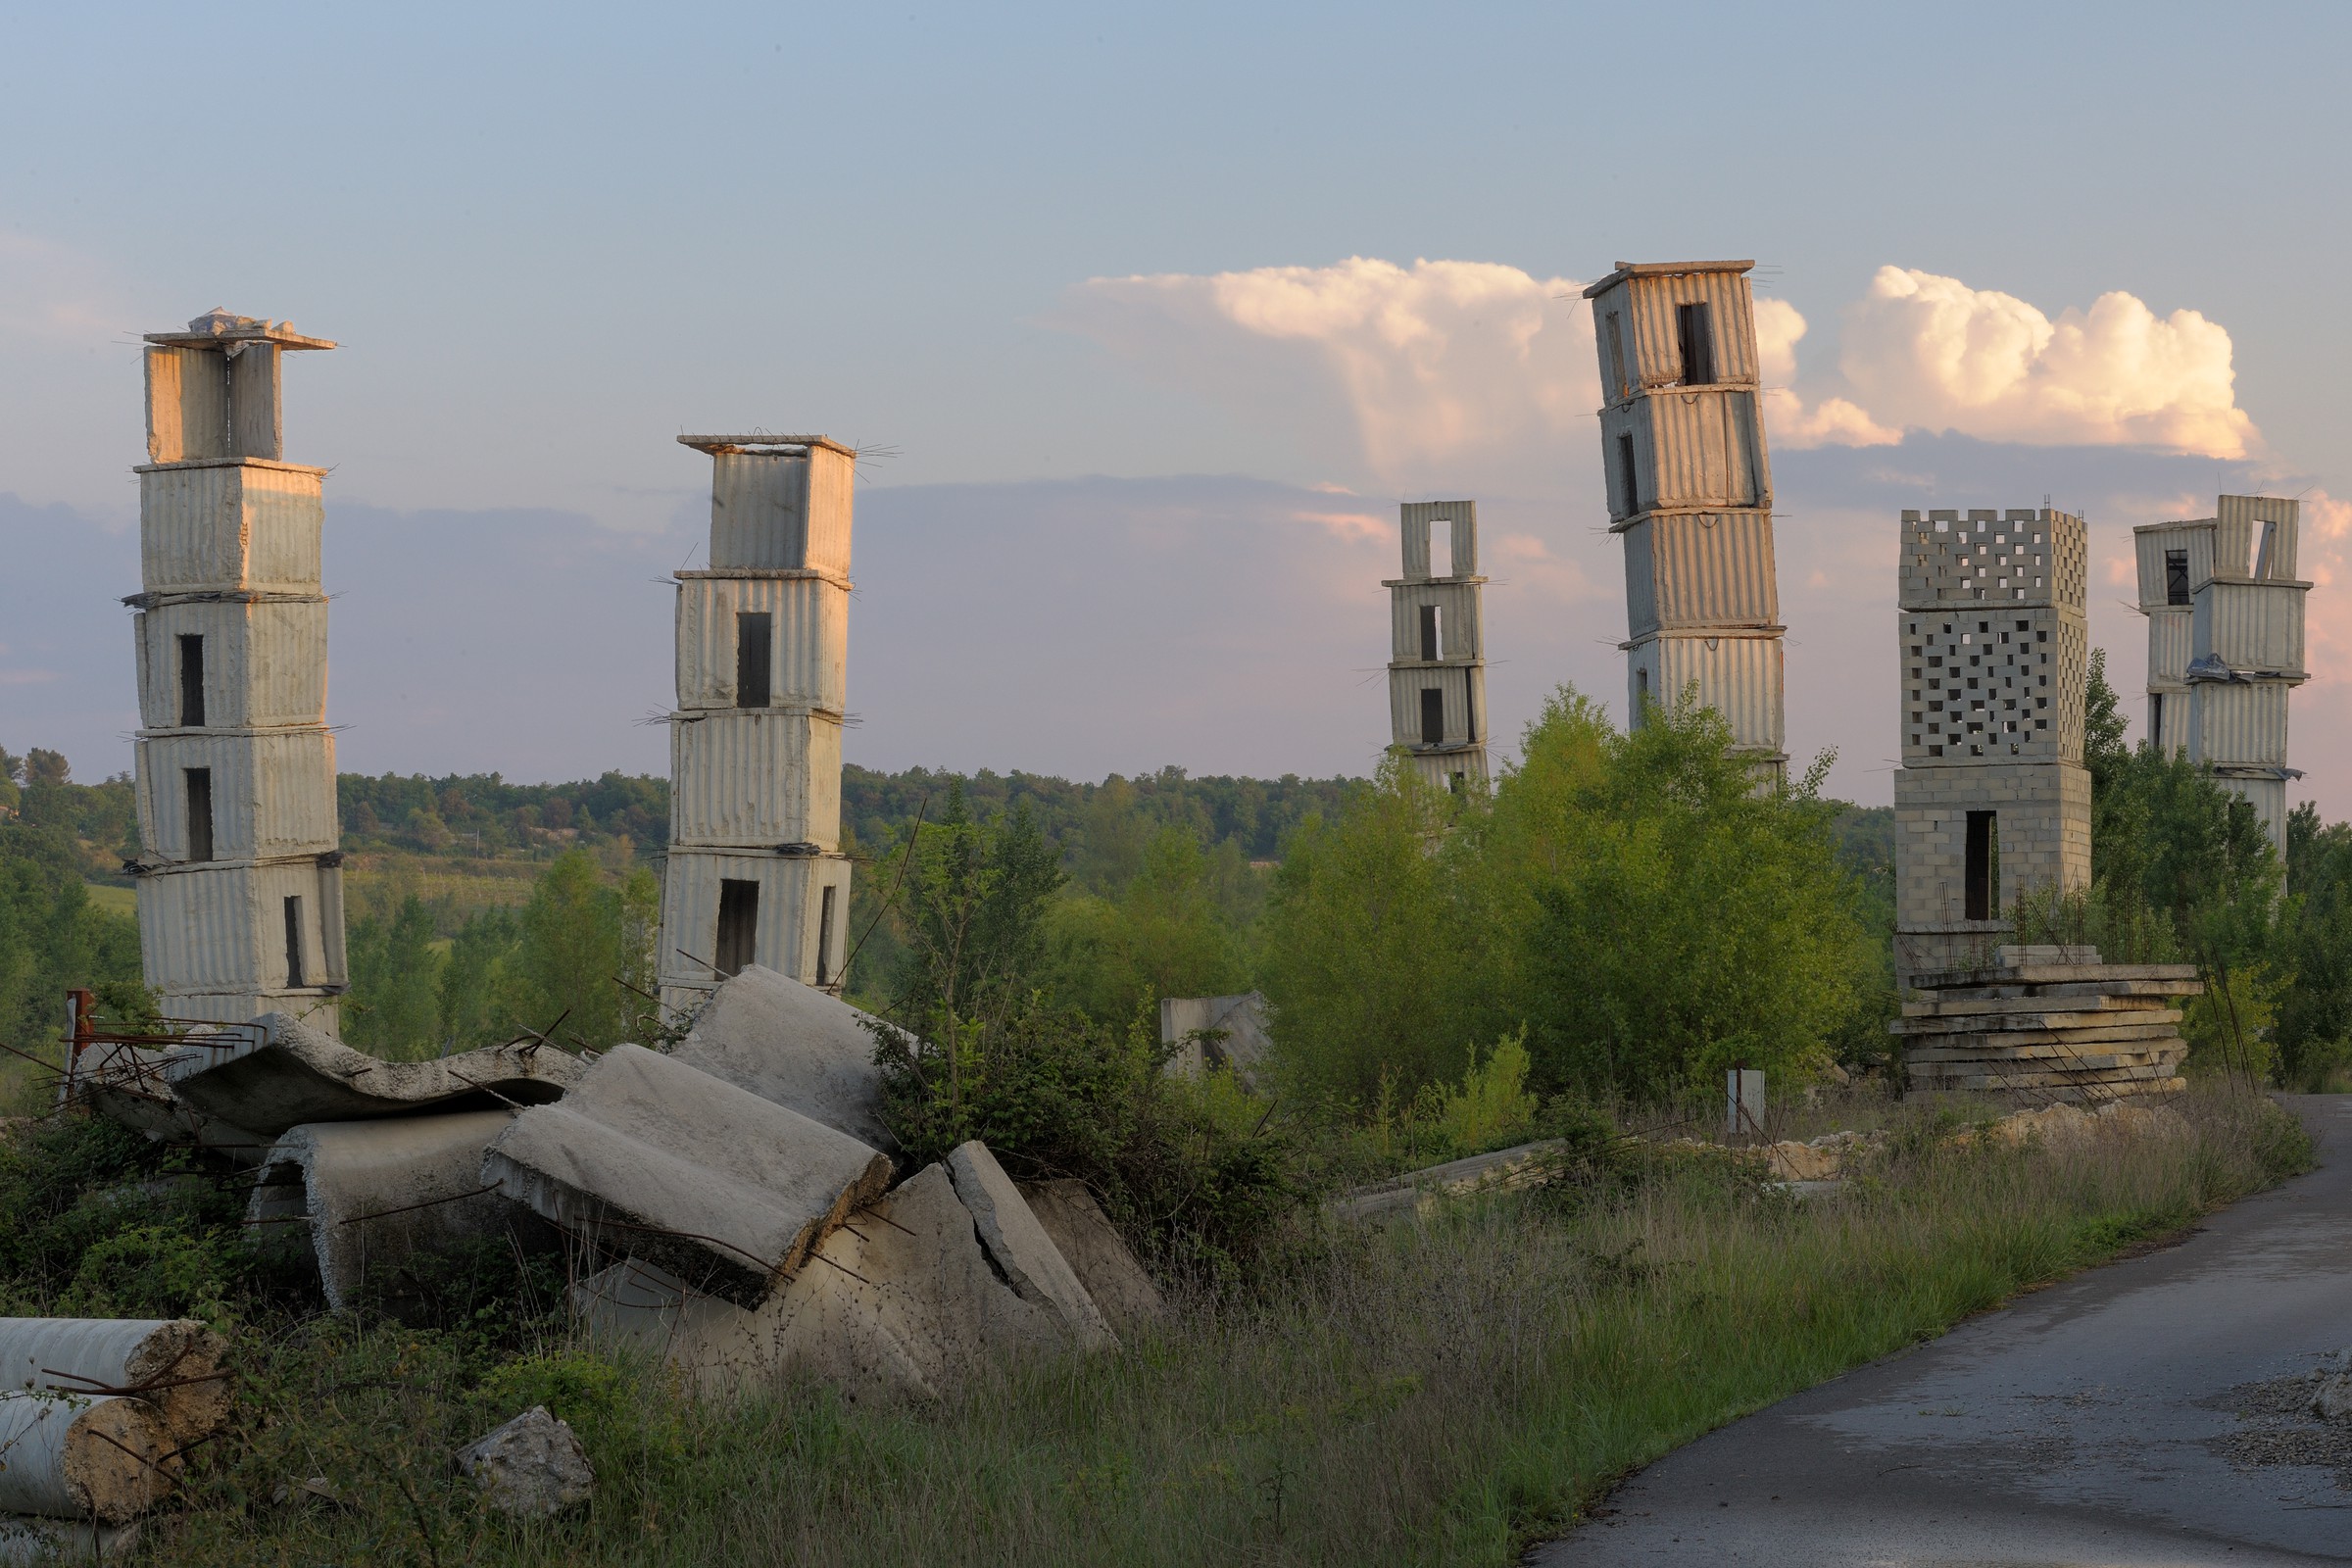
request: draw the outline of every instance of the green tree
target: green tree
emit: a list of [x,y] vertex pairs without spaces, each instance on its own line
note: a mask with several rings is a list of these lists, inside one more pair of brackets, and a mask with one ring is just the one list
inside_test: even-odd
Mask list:
[[388,915],[368,914],[354,922],[346,938],[351,985],[341,1009],[342,1038],[356,1048],[389,1059],[415,1059],[437,1054],[442,1039],[439,1011],[441,958],[433,950],[433,920],[423,903],[412,892]]
[[1114,900],[1083,894],[1055,902],[1048,920],[1052,989],[1100,1022],[1124,1022],[1154,997],[1232,994],[1248,984],[1248,967],[1242,942],[1219,903],[1214,862],[1192,830],[1169,825],[1155,834],[1145,854],[1143,866]]
[[623,938],[623,901],[620,891],[609,885],[594,856],[576,848],[559,857],[538,879],[520,916],[521,940],[514,960],[520,983],[521,1026],[540,1032],[552,1031],[560,1042],[602,1050],[621,1040],[623,1015],[618,978],[632,972]]
[[441,1038],[451,1049],[462,1050],[500,1043],[523,1033],[520,1020],[526,1009],[519,958],[522,942],[521,923],[513,910],[496,907],[479,911],[464,922],[452,939],[439,980],[439,1015]]
[[0,822],[0,1044],[52,1058],[64,1026],[65,992],[89,987],[118,1017],[141,1017],[151,1012],[153,1004],[142,984],[138,930],[134,918],[102,910],[90,902],[79,849],[65,830],[20,821]]

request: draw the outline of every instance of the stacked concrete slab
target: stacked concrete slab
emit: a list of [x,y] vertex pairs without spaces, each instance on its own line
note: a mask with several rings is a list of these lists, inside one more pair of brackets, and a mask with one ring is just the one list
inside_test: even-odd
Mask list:
[[1901,1017],[1889,1027],[1901,1042],[1912,1096],[1970,1090],[2084,1102],[2169,1094],[2185,1086],[2178,1071],[2187,1049],[2180,1033],[2180,1002],[2201,992],[2194,966],[2103,964],[2095,948],[2004,945],[1982,966],[1913,974]]
[[845,955],[851,865],[838,845],[855,452],[826,437],[680,436],[713,460],[709,567],[677,573],[676,664],[678,710],[672,714],[672,810],[660,960],[662,1003],[673,1016],[691,1015],[722,981],[755,962],[817,988],[839,987]]
[[2300,505],[2292,498],[2219,496],[2215,517],[2135,527],[2140,611],[2149,622],[2147,733],[2154,744],[2209,766],[2223,783],[2253,805],[2282,856],[2285,848],[2286,783],[2301,773],[2287,764],[2288,694],[2305,680],[2305,597],[2313,584],[2295,577]]
[[1903,512],[1897,618],[1902,763],[1895,776],[1898,975],[1958,970],[1978,963],[2010,930],[2008,914],[2022,892],[2050,886],[2068,893],[2088,886],[2090,864],[2090,787],[2082,757],[2087,650],[2085,613],[2086,535],[2082,518],[2052,510]]
[[1690,694],[1730,723],[1736,751],[1751,759],[1760,776],[1778,780],[1786,768],[1782,626],[1778,621],[1771,488],[1747,261],[1623,264],[1590,287],[1605,403],[1598,413],[1612,531],[1625,540],[1628,602],[1629,709],[1635,724],[1649,704],[1678,705]]
[[1474,501],[1402,504],[1400,511],[1403,576],[1383,582],[1392,594],[1392,658],[1389,667],[1394,746],[1407,754],[1428,783],[1458,791],[1488,781],[1482,576],[1477,573],[1477,526]]
[[179,331],[146,336],[147,464],[139,466],[143,587],[133,606],[141,721],[134,751],[142,854],[135,865],[144,973],[168,1016],[233,1023],[280,1010],[332,1033],[346,975],[333,739],[325,724],[327,605],[320,574],[323,470],[282,461],[280,378],[285,354],[334,348],[279,323],[214,311]]

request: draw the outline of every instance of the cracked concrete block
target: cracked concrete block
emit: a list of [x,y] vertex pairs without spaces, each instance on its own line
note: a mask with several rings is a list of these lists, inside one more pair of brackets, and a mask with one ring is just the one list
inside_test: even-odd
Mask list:
[[120,1525],[154,1505],[168,1491],[177,1471],[176,1446],[157,1410],[142,1399],[110,1396],[89,1396],[13,1392],[0,1394],[0,1512],[88,1521],[101,1525]]
[[984,1356],[1054,1353],[1070,1348],[1070,1335],[1054,1309],[1022,1298],[1000,1277],[980,1245],[972,1212],[960,1201],[946,1167],[935,1163],[900,1186],[821,1243],[804,1269],[758,1311],[747,1311],[689,1288],[674,1276],[641,1260],[624,1261],[577,1286],[572,1301],[595,1336],[662,1355],[707,1393],[723,1393],[772,1387],[793,1376],[812,1376],[855,1397],[934,1398],[952,1391]]
[[1030,1209],[1115,1333],[1129,1337],[1167,1320],[1167,1306],[1163,1296],[1082,1181],[1066,1178],[1019,1186]]
[[489,1505],[512,1516],[534,1518],[553,1517],[588,1500],[593,1489],[593,1471],[581,1444],[567,1424],[541,1405],[534,1406],[456,1453],[455,1467],[477,1482]]
[[585,1073],[587,1062],[558,1049],[534,1044],[497,1046],[424,1061],[390,1062],[362,1054],[283,1013],[269,1013],[244,1030],[224,1031],[214,1045],[191,1044],[172,1051],[163,1073],[175,1097],[205,1116],[220,1118],[270,1140],[305,1123],[350,1121],[442,1109],[486,1108],[503,1102],[539,1103],[556,1100]]
[[542,1232],[538,1219],[495,1192],[482,1193],[484,1152],[514,1119],[511,1110],[496,1109],[297,1126],[271,1145],[250,1197],[245,1221],[263,1245],[307,1243],[315,1255],[328,1304],[339,1311],[355,1304],[370,1269],[379,1275],[466,1243],[500,1236],[517,1219]]
[[845,1134],[676,1059],[624,1044],[599,1058],[561,1103],[525,1108],[487,1150],[481,1178],[560,1226],[663,1268],[705,1291],[747,1308],[759,1306],[779,1283],[799,1270],[808,1250],[887,1186],[893,1169],[888,1156]]
[[227,1347],[220,1337],[196,1320],[36,1318],[0,1318],[0,1383],[15,1392],[77,1394],[131,1394],[155,1407],[178,1446],[209,1437],[226,1424],[230,1408],[229,1379],[223,1370]]
[[884,1151],[895,1152],[898,1146],[880,1118],[881,1079],[874,1062],[875,1040],[866,1027],[873,1017],[832,996],[760,965],[750,965],[721,985],[704,1006],[672,1057]]
[[971,1214],[982,1246],[1015,1295],[1054,1311],[1076,1348],[1091,1350],[1116,1348],[1117,1341],[1097,1305],[1020,1192],[983,1143],[974,1139],[950,1152],[946,1164],[957,1198]]

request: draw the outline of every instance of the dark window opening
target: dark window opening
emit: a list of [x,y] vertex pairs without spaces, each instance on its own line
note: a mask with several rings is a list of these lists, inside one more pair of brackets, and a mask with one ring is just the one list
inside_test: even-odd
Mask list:
[[1997,812],[1989,810],[1968,812],[1966,817],[1965,918],[1974,921],[1987,921],[1995,918],[1999,904]]
[[755,960],[760,884],[749,880],[722,879],[715,944],[715,965],[720,978],[732,978]]
[[1441,688],[1429,687],[1421,690],[1421,738],[1424,744],[1435,745],[1443,743],[1444,735],[1443,695]]
[[820,988],[828,985],[832,979],[831,960],[837,890],[829,885],[822,889],[815,973],[815,983]]
[[[1635,672],[1637,685],[1637,710],[1644,710],[1649,706],[1651,699],[1649,680],[1649,673],[1646,668],[1637,668]],[[1639,710],[1635,716],[1638,723],[1641,716]]]
[[214,858],[214,822],[211,769],[207,768],[184,769],[188,846],[188,859],[195,861],[208,861]]
[[1638,482],[1638,472],[1633,435],[1629,432],[1619,434],[1616,439],[1617,452],[1623,495],[1623,513],[1629,515],[1641,510]]
[[1421,606],[1420,621],[1421,657],[1424,661],[1435,662],[1441,659],[1440,612],[1439,606]]
[[1466,773],[1459,771],[1455,771],[1448,774],[1450,791],[1457,796],[1465,792],[1466,786]]
[[298,896],[288,896],[283,901],[283,908],[287,984],[290,989],[302,989],[308,984],[303,959],[303,941],[302,899]]
[[769,612],[743,612],[738,614],[737,678],[737,706],[741,708],[766,708],[771,700],[772,638],[773,618]]
[[1683,365],[1683,383],[1689,385],[1709,385],[1716,381],[1711,325],[1711,307],[1704,302],[1677,306],[1677,325]]
[[2160,749],[2164,748],[2164,694],[2154,692],[2150,697],[2150,742]]
[[1619,314],[1612,312],[1605,318],[1613,377],[1617,396],[1621,400],[1630,396],[1631,388],[1627,375]]
[[2167,591],[2167,604],[2173,606],[2186,606],[2191,604],[2189,585],[2188,555],[2187,550],[2168,550],[2165,556]]
[[204,683],[204,637],[200,634],[181,634],[176,638],[179,655],[179,724],[184,727],[202,727],[207,723]]

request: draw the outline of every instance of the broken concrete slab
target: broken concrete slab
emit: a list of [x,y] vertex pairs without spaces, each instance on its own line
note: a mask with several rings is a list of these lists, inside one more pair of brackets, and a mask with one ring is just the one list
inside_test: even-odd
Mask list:
[[[157,1050],[112,1041],[96,1043],[79,1054],[71,1076],[61,1087],[61,1101],[78,1101],[105,1117],[165,1144],[203,1146],[247,1165],[257,1161],[270,1140],[220,1117],[202,1113],[174,1094],[167,1070],[182,1058],[185,1050]],[[191,1031],[191,1040],[218,1034],[218,1030]]]
[[68,1563],[116,1560],[137,1544],[143,1528],[136,1521],[119,1526],[95,1526],[85,1522],[28,1516],[0,1516],[0,1565]]
[[588,1069],[582,1058],[535,1042],[504,1045],[422,1061],[393,1062],[367,1055],[284,1013],[269,1013],[243,1028],[174,1050],[164,1073],[175,1097],[205,1116],[217,1117],[272,1140],[298,1125],[415,1114],[429,1109],[455,1110],[554,1102]]
[[1016,1296],[1054,1311],[1075,1347],[1087,1350],[1115,1348],[1117,1341],[1101,1311],[1020,1192],[983,1143],[973,1139],[953,1150],[945,1162],[957,1198],[971,1215],[981,1244]]
[[141,1399],[113,1396],[92,1396],[11,1392],[0,1394],[0,1512],[121,1525],[155,1504],[170,1487],[178,1469],[174,1444],[155,1407]]
[[774,1102],[878,1149],[895,1152],[898,1145],[881,1119],[881,1078],[874,1061],[875,1040],[868,1028],[879,1020],[824,991],[813,989],[765,966],[750,965],[719,986],[671,1055],[735,1086]]
[[1127,1338],[1167,1321],[1167,1306],[1163,1296],[1084,1183],[1071,1177],[1019,1185],[1032,1213],[1115,1333]]
[[853,1398],[936,1398],[954,1390],[986,1356],[1056,1353],[1071,1348],[1068,1334],[1055,1311],[1020,1298],[995,1271],[945,1166],[935,1163],[871,1204],[864,1215],[827,1236],[805,1268],[758,1311],[741,1310],[642,1260],[624,1261],[575,1287],[573,1302],[593,1336],[662,1356],[707,1394],[749,1392],[804,1375],[831,1384]]
[[569,1425],[537,1404],[457,1452],[453,1461],[460,1472],[475,1480],[490,1507],[516,1517],[551,1518],[588,1500],[593,1489],[594,1473],[582,1446]]
[[307,1244],[316,1257],[326,1300],[337,1311],[356,1305],[370,1270],[378,1276],[473,1241],[501,1236],[518,1219],[543,1232],[539,1219],[496,1193],[483,1191],[482,1161],[487,1149],[509,1125],[515,1112],[494,1109],[297,1126],[275,1141],[266,1156],[248,1202],[246,1222],[265,1244]]
[[654,1262],[701,1290],[751,1309],[800,1267],[808,1250],[887,1186],[893,1169],[888,1155],[822,1123],[669,1056],[623,1044],[598,1059],[560,1103],[525,1108],[487,1150],[481,1179],[554,1222],[612,1250]]
[[210,1437],[227,1423],[231,1391],[225,1368],[227,1343],[198,1320],[0,1318],[0,1382],[13,1392],[132,1395],[155,1406],[178,1447]]

